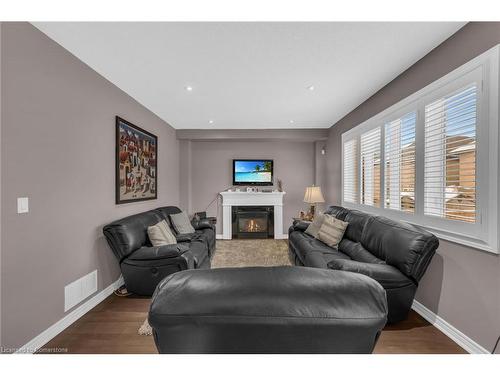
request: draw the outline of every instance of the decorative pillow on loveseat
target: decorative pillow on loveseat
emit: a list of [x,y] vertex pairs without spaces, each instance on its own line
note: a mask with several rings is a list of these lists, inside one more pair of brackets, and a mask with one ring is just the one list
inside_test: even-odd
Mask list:
[[331,247],[336,247],[342,239],[345,231],[348,225],[348,223],[335,218],[332,215],[324,214],[323,222],[318,232],[318,239],[326,244]]
[[174,214],[170,214],[169,216],[173,226],[177,233],[182,234],[194,233],[196,231],[195,230],[190,221],[187,214],[184,212],[179,212],[181,213]]
[[155,225],[147,228],[148,236],[152,245],[156,247],[157,246],[161,246],[173,244],[177,244],[177,241],[169,226],[165,220],[162,220]]

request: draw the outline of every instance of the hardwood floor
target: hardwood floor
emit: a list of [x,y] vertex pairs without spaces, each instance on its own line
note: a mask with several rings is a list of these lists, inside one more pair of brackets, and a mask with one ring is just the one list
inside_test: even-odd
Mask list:
[[[107,354],[118,353],[122,354],[135,353],[157,353],[155,345],[151,336],[139,336],[137,331],[147,316],[150,299],[134,297],[119,297],[112,295],[44,346],[44,348],[66,348],[68,353]],[[385,328],[375,348],[375,353],[424,354],[442,354],[465,353],[465,351],[416,313],[412,311],[408,319],[396,325]]]

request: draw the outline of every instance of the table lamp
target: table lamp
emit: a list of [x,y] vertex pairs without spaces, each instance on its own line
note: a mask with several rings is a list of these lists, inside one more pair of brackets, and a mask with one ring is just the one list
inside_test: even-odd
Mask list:
[[325,201],[323,195],[319,186],[313,186],[315,185],[308,187],[307,187],[305,192],[304,201],[305,203],[309,203],[311,205],[310,207],[310,211],[309,213],[311,217],[311,221],[314,217],[315,211],[315,205],[318,203],[324,203]]

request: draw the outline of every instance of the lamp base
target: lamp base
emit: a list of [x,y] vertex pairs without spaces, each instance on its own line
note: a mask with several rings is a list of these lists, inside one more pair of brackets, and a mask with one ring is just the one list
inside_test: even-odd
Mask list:
[[307,217],[309,221],[312,221],[314,219],[315,213],[315,206],[313,205],[311,205],[308,214],[307,212]]

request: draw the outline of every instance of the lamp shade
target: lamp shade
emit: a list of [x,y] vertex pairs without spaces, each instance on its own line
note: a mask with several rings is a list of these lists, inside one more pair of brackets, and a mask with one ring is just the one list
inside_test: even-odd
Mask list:
[[304,199],[304,202],[312,204],[325,202],[323,195],[319,186],[311,186],[306,188]]

